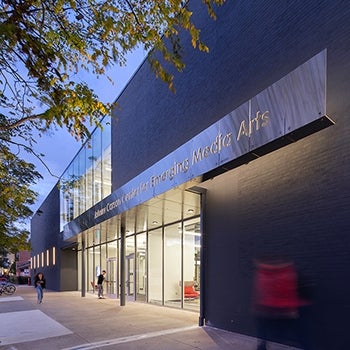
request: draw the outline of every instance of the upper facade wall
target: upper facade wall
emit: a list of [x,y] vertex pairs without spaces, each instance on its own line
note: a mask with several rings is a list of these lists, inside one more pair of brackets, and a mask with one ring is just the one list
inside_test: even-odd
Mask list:
[[[337,122],[340,109],[348,110],[345,92],[349,87],[347,74],[350,70],[350,60],[346,58],[350,46],[349,5],[342,1],[280,1],[277,7],[275,1],[262,0],[253,2],[239,1],[230,1],[216,10],[217,16],[216,22],[209,18],[204,7],[195,4],[194,13],[195,21],[202,30],[201,34],[204,41],[210,48],[210,54],[198,52],[189,45],[188,36],[183,37],[185,68],[184,72],[175,74],[176,94],[171,93],[165,84],[155,78],[146,60],[118,99],[119,107],[115,112],[115,117],[112,126],[112,159],[113,169],[112,182],[114,191],[125,183],[206,128],[319,52],[326,48],[328,60],[327,113]],[[347,105],[339,106],[338,100],[342,101]]]

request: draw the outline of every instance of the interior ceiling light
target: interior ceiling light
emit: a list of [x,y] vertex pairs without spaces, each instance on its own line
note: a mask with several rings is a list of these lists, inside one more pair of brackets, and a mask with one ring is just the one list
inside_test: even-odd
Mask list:
[[153,221],[152,224],[154,225],[158,224],[158,221]]

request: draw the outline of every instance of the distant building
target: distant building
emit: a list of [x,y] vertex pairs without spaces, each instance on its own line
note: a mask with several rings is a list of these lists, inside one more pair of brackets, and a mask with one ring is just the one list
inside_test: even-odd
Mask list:
[[[60,179],[60,186],[52,189],[31,222],[32,251],[31,272],[43,271],[47,278],[47,288],[59,291],[78,290],[83,294],[93,292],[97,276],[104,268],[107,272],[106,294],[118,299],[116,303],[132,300],[198,312],[200,323],[253,337],[257,336],[255,316],[252,311],[253,283],[256,259],[268,256],[281,256],[293,262],[297,270],[309,276],[314,287],[309,317],[309,335],[318,350],[345,350],[350,342],[347,326],[349,314],[350,276],[349,250],[350,204],[349,176],[350,172],[350,3],[345,1],[229,1],[216,10],[217,21],[209,19],[205,9],[190,0],[195,22],[201,30],[202,39],[210,48],[210,54],[198,52],[183,38],[183,56],[186,67],[183,73],[174,73],[175,95],[151,71],[145,60],[118,98],[112,122],[106,118],[104,132],[96,129],[89,144],[82,147]],[[280,339],[271,339],[290,345],[298,345],[295,333]]]
[[29,251],[21,251],[17,253],[16,262],[16,276],[30,277],[30,264],[31,252]]

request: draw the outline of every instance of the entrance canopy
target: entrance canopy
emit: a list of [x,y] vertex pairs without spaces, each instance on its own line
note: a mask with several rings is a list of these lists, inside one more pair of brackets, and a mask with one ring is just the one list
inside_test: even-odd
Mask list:
[[[186,189],[183,185],[151,199],[144,203],[132,208],[125,213],[125,230],[127,235],[129,235],[150,230],[157,227],[200,215],[200,197],[196,189]],[[91,239],[100,242],[112,241],[121,237],[121,213],[99,224],[92,228],[95,232]],[[81,240],[80,233],[70,238],[68,241],[76,242]]]

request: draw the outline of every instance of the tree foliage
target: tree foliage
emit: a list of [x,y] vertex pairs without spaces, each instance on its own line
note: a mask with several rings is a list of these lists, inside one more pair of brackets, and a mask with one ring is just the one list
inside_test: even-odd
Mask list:
[[7,249],[10,252],[16,252],[20,250],[24,250],[29,247],[28,242],[29,232],[25,229],[21,228],[21,224],[26,218],[32,214],[29,206],[33,204],[37,194],[30,188],[31,184],[42,176],[34,170],[34,165],[26,162],[20,159],[3,144],[0,144],[0,235],[0,246]]
[[[40,177],[32,165],[20,160],[12,150],[15,144],[30,152],[35,141],[33,130],[43,133],[53,126],[66,128],[77,139],[84,140],[89,137],[89,126],[100,126],[100,119],[111,112],[112,105],[101,101],[91,87],[85,82],[77,79],[77,74],[82,71],[97,77],[106,75],[106,70],[115,65],[123,66],[126,62],[126,56],[135,49],[141,47],[150,53],[148,59],[155,74],[167,83],[170,89],[174,89],[172,77],[157,57],[170,64],[180,71],[184,69],[181,53],[180,29],[189,32],[193,48],[208,52],[208,47],[200,40],[200,31],[194,24],[186,1],[179,0],[0,0],[0,124],[1,168],[1,201],[0,210],[4,215],[0,222],[1,233],[5,238],[17,236],[15,226],[9,226],[12,220],[30,215],[27,206],[34,202],[35,195],[28,187]],[[214,7],[223,4],[225,0],[201,0],[208,11],[208,15],[215,18]]]
[[[207,47],[200,39],[200,32],[191,21],[192,14],[183,0],[109,0],[103,1],[87,0],[2,0],[0,12],[0,83],[1,87],[0,94],[1,107],[7,111],[6,118],[0,126],[0,130],[16,129],[18,125],[28,125],[29,129],[34,127],[44,130],[53,123],[61,127],[65,126],[76,138],[84,138],[89,134],[85,123],[99,125],[100,118],[110,111],[111,105],[100,101],[92,89],[84,82],[73,80],[76,73],[82,70],[97,76],[104,75],[108,67],[115,65],[124,65],[129,52],[140,46],[147,50],[162,53],[163,58],[180,70],[184,68],[180,52],[179,29],[182,28],[190,33],[192,45],[200,50],[208,51]],[[150,62],[156,74],[173,88],[172,77],[151,53]],[[222,4],[224,0],[204,0],[210,16],[215,17],[213,5]]]

